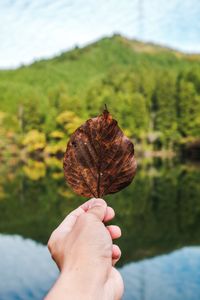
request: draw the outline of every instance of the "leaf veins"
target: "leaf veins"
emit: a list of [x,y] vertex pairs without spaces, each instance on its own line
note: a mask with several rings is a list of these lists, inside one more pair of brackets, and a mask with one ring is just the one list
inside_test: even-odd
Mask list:
[[104,195],[117,192],[130,184],[134,177],[136,172],[136,161],[134,157],[134,145],[123,133],[119,127],[117,121],[113,119],[111,115],[106,108],[100,116],[88,120],[73,133],[68,143],[63,162],[65,179],[75,192],[80,195],[87,197],[103,197]]

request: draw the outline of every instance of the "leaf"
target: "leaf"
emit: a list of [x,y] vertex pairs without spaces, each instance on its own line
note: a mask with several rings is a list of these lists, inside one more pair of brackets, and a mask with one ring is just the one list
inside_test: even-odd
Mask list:
[[100,116],[88,120],[82,125],[72,134],[67,146],[66,152],[65,152],[63,165],[65,178],[68,183],[77,194],[87,197],[103,197],[104,195],[117,192],[129,185],[133,179],[136,172],[136,161],[134,157],[134,145],[123,133],[119,127],[117,121],[113,119],[113,118],[106,108]]

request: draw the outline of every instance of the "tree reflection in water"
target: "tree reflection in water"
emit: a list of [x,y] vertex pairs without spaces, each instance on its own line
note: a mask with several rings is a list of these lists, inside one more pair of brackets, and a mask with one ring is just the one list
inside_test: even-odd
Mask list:
[[[183,165],[170,161],[147,161],[143,160],[139,167],[137,175],[133,183],[126,189],[118,193],[106,197],[109,203],[114,207],[116,214],[115,223],[121,226],[123,235],[119,242],[123,254],[119,265],[166,253],[185,246],[200,245],[200,187],[199,183],[200,169],[197,165]],[[54,229],[70,211],[82,203],[85,199],[76,195],[66,186],[63,176],[62,163],[54,158],[49,158],[44,162],[28,161],[26,165],[22,166],[15,164],[12,160],[8,160],[9,166],[4,163],[0,164],[0,232],[8,234],[18,234],[24,237],[30,238],[41,243],[46,244],[50,234]]]

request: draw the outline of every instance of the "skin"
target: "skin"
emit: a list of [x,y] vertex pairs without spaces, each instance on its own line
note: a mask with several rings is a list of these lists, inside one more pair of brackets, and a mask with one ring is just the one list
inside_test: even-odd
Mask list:
[[91,199],[70,213],[52,234],[49,240],[48,245],[49,250],[60,271],[60,275],[56,282],[44,300],[94,300],[117,300],[121,299],[124,290],[123,283],[121,276],[114,266],[121,256],[121,252],[118,246],[113,244],[113,239],[118,239],[121,235],[121,231],[119,227],[114,225],[106,226],[104,224],[114,218],[114,210],[110,207],[108,207],[105,201],[101,199]]

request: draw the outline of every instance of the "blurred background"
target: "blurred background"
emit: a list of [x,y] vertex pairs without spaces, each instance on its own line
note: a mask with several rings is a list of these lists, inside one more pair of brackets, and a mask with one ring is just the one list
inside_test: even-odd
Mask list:
[[34,0],[0,0],[0,205],[0,300],[13,300],[20,299],[41,300],[58,274],[45,246],[50,234],[67,213],[86,200],[74,194],[64,181],[62,159],[70,134],[87,119],[101,113],[105,103],[124,131],[134,142],[138,171],[133,183],[123,191],[106,198],[116,211],[116,223],[122,227],[123,236],[119,242],[123,255],[118,266],[124,278],[126,287],[124,300],[160,300],[162,290],[162,300],[191,300],[200,299],[200,136],[200,10],[200,2],[196,0],[123,0],[103,0],[99,2],[91,0]]

